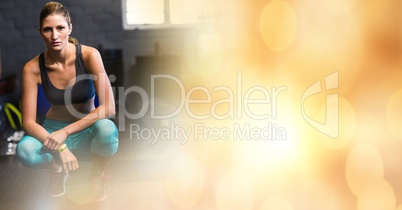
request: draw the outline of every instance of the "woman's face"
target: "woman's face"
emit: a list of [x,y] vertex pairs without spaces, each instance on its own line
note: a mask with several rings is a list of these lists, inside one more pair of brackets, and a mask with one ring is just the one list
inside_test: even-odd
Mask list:
[[43,38],[48,49],[59,50],[61,50],[65,47],[68,42],[69,34],[71,33],[72,29],[71,25],[68,24],[66,19],[63,15],[53,14],[55,15],[50,15],[43,19],[41,29],[40,27],[40,32]]

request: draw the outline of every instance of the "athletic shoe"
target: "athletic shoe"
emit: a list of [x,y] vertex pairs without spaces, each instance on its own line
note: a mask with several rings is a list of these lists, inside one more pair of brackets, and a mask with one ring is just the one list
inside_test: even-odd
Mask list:
[[105,184],[105,182],[107,178],[108,177],[103,174],[98,176],[90,177],[89,190],[89,196],[95,201],[102,201],[106,199]]
[[60,197],[64,195],[66,191],[65,183],[68,176],[68,172],[64,172],[60,167],[59,171],[49,171],[49,177],[48,196],[51,197]]

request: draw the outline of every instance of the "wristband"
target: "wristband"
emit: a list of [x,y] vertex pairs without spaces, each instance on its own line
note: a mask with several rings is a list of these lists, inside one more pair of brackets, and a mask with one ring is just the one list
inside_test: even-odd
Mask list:
[[59,147],[58,152],[58,153],[62,153],[60,152],[64,151],[64,149],[68,146],[65,144],[63,144]]

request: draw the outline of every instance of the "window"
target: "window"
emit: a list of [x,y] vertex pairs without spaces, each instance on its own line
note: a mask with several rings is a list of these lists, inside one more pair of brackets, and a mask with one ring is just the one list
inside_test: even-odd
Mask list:
[[211,21],[213,16],[211,0],[207,1],[189,0],[122,0],[123,18],[123,23],[124,29],[151,28],[160,28],[176,26],[184,26],[207,23]]

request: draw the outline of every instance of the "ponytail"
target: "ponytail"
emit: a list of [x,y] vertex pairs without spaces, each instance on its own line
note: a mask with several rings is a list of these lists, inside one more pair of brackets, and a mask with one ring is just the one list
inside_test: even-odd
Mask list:
[[78,40],[75,38],[71,36],[70,35],[68,40],[69,42],[74,44],[75,45],[79,44]]

